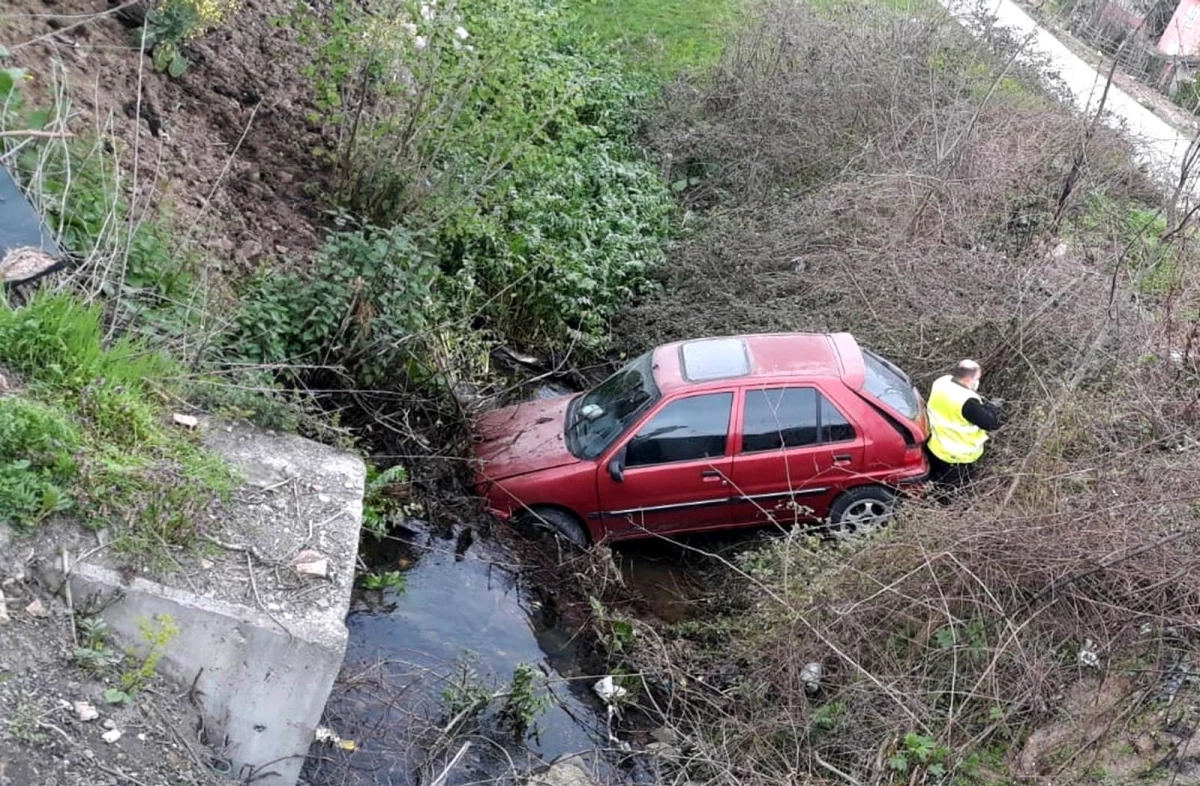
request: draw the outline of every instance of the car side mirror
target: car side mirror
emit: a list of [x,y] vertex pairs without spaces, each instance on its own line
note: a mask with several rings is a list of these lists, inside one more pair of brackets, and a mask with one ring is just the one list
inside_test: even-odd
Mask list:
[[608,463],[608,471],[613,481],[619,483],[623,482],[624,478],[624,458],[623,453],[619,453]]

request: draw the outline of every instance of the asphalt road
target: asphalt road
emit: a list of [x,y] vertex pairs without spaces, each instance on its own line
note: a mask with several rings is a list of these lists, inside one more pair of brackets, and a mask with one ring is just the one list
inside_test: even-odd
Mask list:
[[[1089,114],[1095,112],[1103,95],[1107,74],[1098,71],[1074,53],[1050,32],[1041,26],[1012,0],[939,0],[949,13],[970,28],[977,26],[981,11],[996,18],[996,24],[1011,30],[1017,40],[1024,42],[1026,52],[1033,56],[1043,56],[1070,91],[1078,108]],[[1109,90],[1104,106],[1105,114],[1103,121],[1109,126],[1122,128],[1135,140],[1139,160],[1151,174],[1168,188],[1173,188],[1177,182],[1192,137],[1171,125],[1114,84]]]

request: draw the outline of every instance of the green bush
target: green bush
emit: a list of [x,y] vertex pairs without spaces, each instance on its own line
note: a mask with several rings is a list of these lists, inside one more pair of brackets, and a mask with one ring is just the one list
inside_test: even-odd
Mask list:
[[439,312],[437,289],[438,273],[433,261],[404,229],[370,229],[332,234],[322,247],[312,267],[302,273],[265,270],[246,287],[236,325],[226,340],[229,354],[257,363],[284,363],[298,366],[333,365],[344,367],[362,385],[378,385],[395,378],[408,367],[411,343],[436,325]]
[[[634,145],[638,107],[652,85],[627,75],[612,54],[585,38],[557,6],[545,0],[511,0],[461,4],[452,10],[400,0],[380,0],[364,5],[336,1],[324,20],[304,11],[290,18],[316,52],[308,74],[324,122],[337,148],[317,151],[335,165],[338,202],[359,220],[381,227],[401,227],[433,266],[403,264],[383,274],[389,284],[430,296],[424,304],[407,294],[383,303],[373,276],[364,275],[362,291],[349,292],[351,278],[322,285],[334,257],[346,257],[351,270],[361,265],[360,254],[346,252],[344,236],[334,236],[313,273],[288,279],[304,287],[301,298],[281,297],[290,290],[279,281],[256,282],[238,333],[257,345],[261,361],[319,356],[345,337],[347,305],[367,302],[374,316],[370,341],[354,335],[346,362],[361,383],[382,379],[362,362],[362,350],[392,347],[400,334],[429,328],[434,312],[450,335],[549,343],[603,346],[609,322],[623,304],[648,287],[648,270],[661,262],[673,204],[663,178]],[[309,292],[332,287],[333,312],[309,318]],[[400,369],[390,357],[373,362],[393,373]],[[376,242],[380,229],[358,241]]]
[[38,295],[25,308],[15,309],[0,304],[0,362],[37,382],[73,392],[98,386],[140,391],[147,382],[166,377],[175,371],[172,364],[163,356],[130,339],[122,338],[106,345],[102,311],[98,305],[86,305],[65,292]]
[[455,302],[465,303],[499,333],[522,340],[561,344],[574,340],[596,349],[607,340],[609,320],[634,297],[649,290],[649,272],[663,261],[662,242],[668,232],[671,203],[664,185],[645,164],[620,157],[620,144],[601,141],[574,151],[544,150],[523,156],[501,188],[488,192],[475,204],[462,209],[443,225],[438,237],[439,262],[449,279]]
[[1192,113],[1200,114],[1200,87],[1195,80],[1181,80],[1178,85],[1176,92],[1171,98],[1174,103]]
[[0,304],[0,365],[20,373],[28,385],[23,397],[1,399],[8,413],[0,412],[0,511],[16,510],[4,521],[26,526],[78,499],[88,526],[115,526],[118,547],[143,555],[166,544],[190,544],[209,504],[231,491],[235,476],[221,461],[202,450],[189,436],[168,426],[168,413],[159,397],[175,388],[176,367],[170,360],[133,339],[105,340],[105,325],[100,307],[85,305],[66,293],[40,293],[20,310]]
[[66,509],[72,503],[66,487],[75,479],[77,467],[72,453],[79,448],[81,439],[77,428],[58,411],[17,396],[0,396],[0,523],[24,528],[36,523],[51,513]]

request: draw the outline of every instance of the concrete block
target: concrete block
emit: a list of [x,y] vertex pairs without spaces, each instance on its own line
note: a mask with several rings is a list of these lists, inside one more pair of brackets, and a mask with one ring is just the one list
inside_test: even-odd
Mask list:
[[210,743],[217,749],[226,748],[233,774],[265,786],[294,786],[344,656],[347,634],[344,624],[331,625],[322,620],[300,620],[289,623],[286,630],[264,613],[138,578],[126,584],[115,570],[81,563],[72,570],[71,587],[80,608],[100,608],[111,630],[125,646],[144,653],[141,626],[161,615],[170,615],[180,632],[166,648],[158,670],[184,687],[196,685]]
[[[366,469],[359,457],[291,435],[278,435],[245,426],[204,422],[204,444],[239,470],[246,481],[231,503],[215,511],[202,530],[209,543],[201,553],[176,553],[177,570],[159,574],[131,575],[111,549],[72,549],[88,558],[71,566],[70,584],[76,609],[103,617],[121,648],[145,654],[142,626],[160,615],[170,615],[179,632],[166,648],[158,669],[185,689],[195,685],[210,745],[227,753],[234,777],[262,786],[294,786],[344,657],[348,634],[345,625],[355,573]],[[315,561],[323,565],[326,575],[307,570]]]

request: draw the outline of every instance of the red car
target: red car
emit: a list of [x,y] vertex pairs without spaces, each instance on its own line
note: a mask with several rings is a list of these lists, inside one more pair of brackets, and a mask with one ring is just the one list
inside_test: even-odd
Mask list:
[[593,542],[804,520],[839,526],[888,519],[898,492],[922,483],[929,470],[922,448],[927,435],[923,401],[907,375],[882,357],[861,348],[851,335],[795,333],[700,339],[661,346],[633,360],[589,392],[520,404],[484,414],[476,425],[477,488],[495,514],[504,519],[522,517],[550,527],[580,547]]

